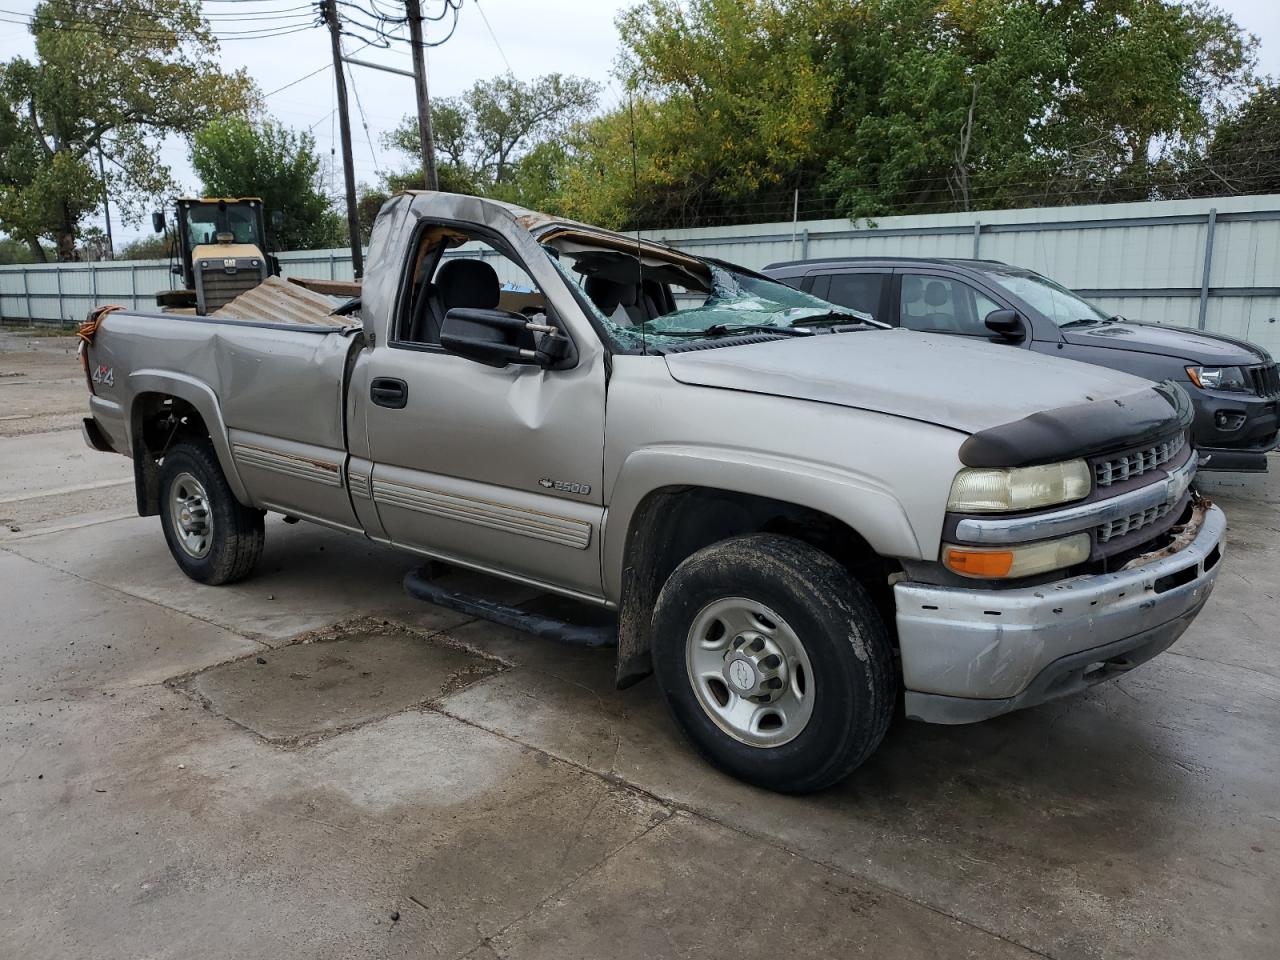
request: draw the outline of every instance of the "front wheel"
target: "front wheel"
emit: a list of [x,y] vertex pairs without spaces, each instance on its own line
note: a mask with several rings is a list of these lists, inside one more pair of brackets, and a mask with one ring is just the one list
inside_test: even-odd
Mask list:
[[888,633],[864,589],[830,555],[793,538],[768,534],[752,534],[727,540],[699,551],[679,565],[662,589],[654,612],[653,655],[656,680],[677,723],[703,757],[732,776],[765,788],[792,793],[815,791],[843,779],[874,751],[888,728],[897,694]]
[[183,441],[174,445],[164,456],[160,470],[162,527],[171,553],[181,569],[193,580],[212,585],[231,583],[249,576],[258,560],[264,545],[263,513],[240,504],[230,489],[211,444],[200,441]]

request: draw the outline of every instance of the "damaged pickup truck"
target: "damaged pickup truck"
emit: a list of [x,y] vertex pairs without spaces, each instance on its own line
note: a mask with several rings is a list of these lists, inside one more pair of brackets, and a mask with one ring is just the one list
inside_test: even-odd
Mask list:
[[262,552],[265,511],[313,521],[420,555],[510,578],[617,612],[619,687],[652,673],[678,725],[707,760],[742,780],[791,793],[818,789],[842,779],[876,750],[900,701],[908,717],[938,723],[967,723],[1047,701],[1121,674],[1169,647],[1205,605],[1221,566],[1225,517],[1191,487],[1198,459],[1189,441],[1190,402],[1177,386],[989,344],[894,329],[744,269],[644,240],[476,198],[417,192],[392,198],[377,217],[362,295],[321,324],[97,311],[82,331],[92,416],[84,422],[88,444],[133,458],[139,514],[158,515],[175,561],[193,580],[216,585],[249,576]]

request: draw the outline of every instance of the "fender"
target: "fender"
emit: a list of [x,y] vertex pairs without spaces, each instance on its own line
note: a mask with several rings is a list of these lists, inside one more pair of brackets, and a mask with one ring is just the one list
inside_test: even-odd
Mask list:
[[626,549],[631,520],[643,499],[657,489],[686,486],[721,489],[774,499],[826,513],[857,531],[880,556],[921,558],[920,542],[903,506],[891,490],[871,477],[821,464],[734,448],[673,444],[641,448],[625,459],[610,495],[602,546],[602,568],[605,596],[616,603],[621,598]]
[[125,421],[130,450],[134,449],[132,409],[138,395],[145,393],[161,393],[181,399],[192,405],[204,420],[220,465],[236,499],[247,506],[254,506],[239,475],[231,452],[227,429],[216,394],[207,384],[187,374],[163,369],[146,368],[131,372],[128,378],[130,417]]

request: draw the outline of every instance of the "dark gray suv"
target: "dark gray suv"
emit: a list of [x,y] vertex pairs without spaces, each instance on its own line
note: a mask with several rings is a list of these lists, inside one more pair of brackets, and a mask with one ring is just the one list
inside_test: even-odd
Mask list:
[[1266,453],[1277,446],[1280,423],[1280,377],[1272,357],[1259,346],[1221,335],[1110,316],[1065,287],[1030,270],[984,260],[900,258],[845,258],[778,263],[766,267],[764,273],[831,302],[863,311],[883,322],[916,330],[1004,341],[1011,345],[1117,369],[1154,380],[1174,380],[1186,389],[1194,404],[1193,440],[1207,461],[1201,469],[1265,471]]

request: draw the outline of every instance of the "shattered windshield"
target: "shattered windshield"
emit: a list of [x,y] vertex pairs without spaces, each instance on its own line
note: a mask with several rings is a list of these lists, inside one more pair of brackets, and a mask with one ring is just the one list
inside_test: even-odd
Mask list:
[[647,244],[639,251],[622,251],[611,245],[593,245],[582,236],[549,241],[546,248],[565,277],[582,288],[599,319],[621,344],[641,348],[670,346],[690,339],[724,336],[770,328],[795,333],[807,325],[858,324],[871,320],[866,314],[828,302],[781,283],[728,265]]

